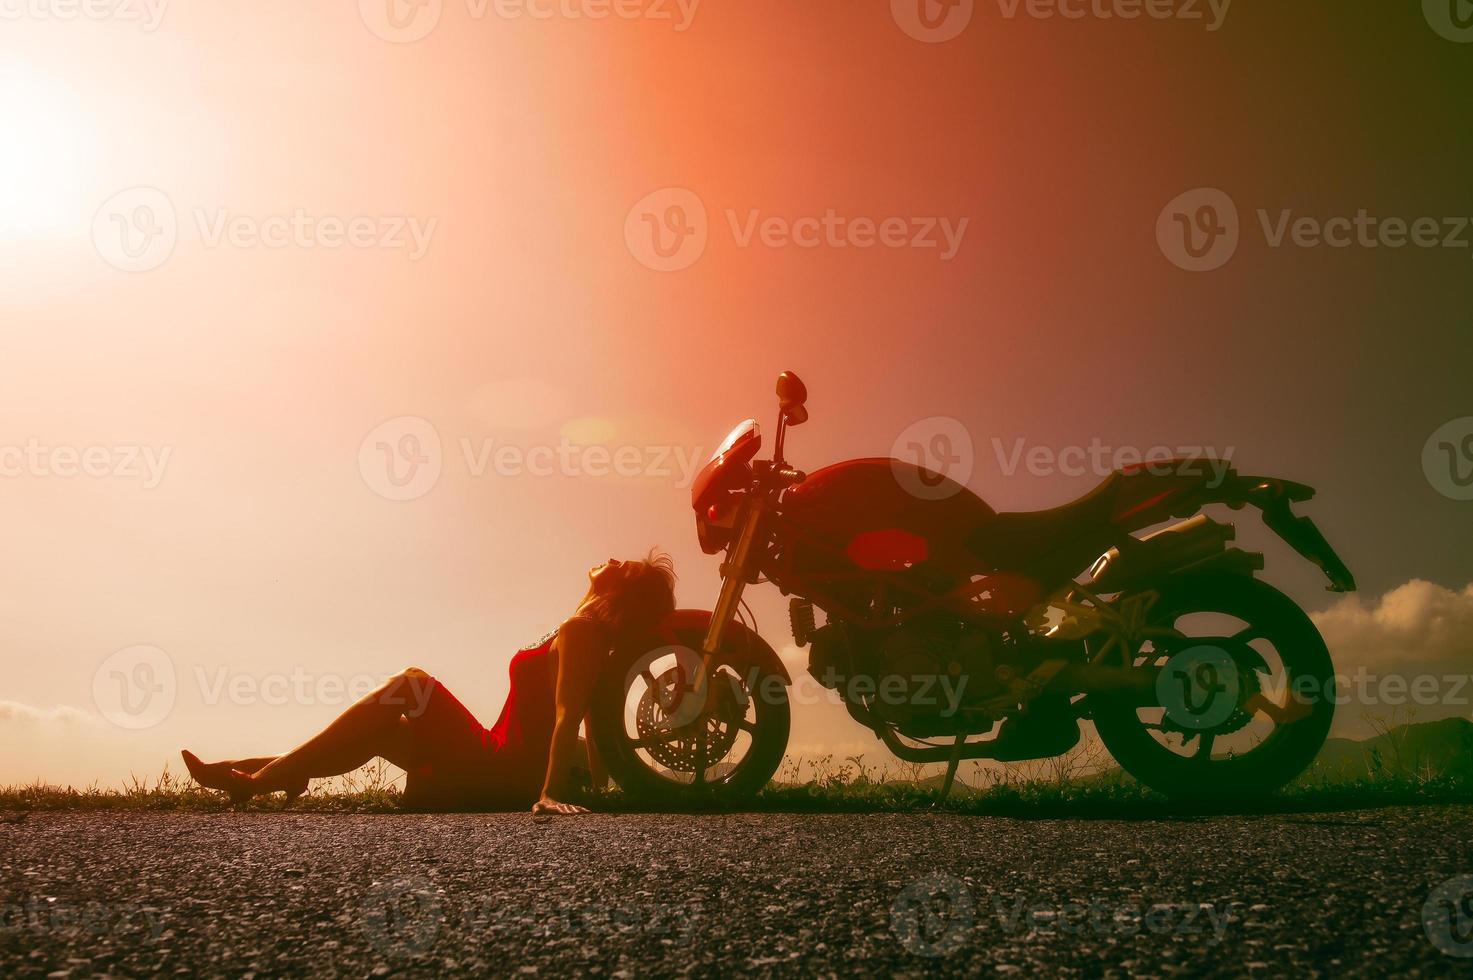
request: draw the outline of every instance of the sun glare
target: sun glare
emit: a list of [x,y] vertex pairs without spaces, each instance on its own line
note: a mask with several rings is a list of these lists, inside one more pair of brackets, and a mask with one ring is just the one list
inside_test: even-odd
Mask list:
[[58,237],[86,232],[94,202],[89,199],[95,192],[91,178],[96,168],[100,141],[96,124],[66,87],[13,62],[0,62],[0,241]]

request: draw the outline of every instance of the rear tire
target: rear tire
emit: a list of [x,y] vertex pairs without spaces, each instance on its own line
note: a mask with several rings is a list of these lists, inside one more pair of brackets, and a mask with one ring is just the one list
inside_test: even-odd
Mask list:
[[1184,616],[1199,613],[1224,615],[1249,623],[1252,638],[1270,642],[1285,674],[1282,697],[1270,697],[1280,709],[1287,706],[1296,717],[1284,723],[1277,719],[1269,735],[1246,751],[1225,758],[1213,756],[1209,742],[1206,759],[1175,753],[1153,734],[1139,714],[1140,703],[1126,697],[1093,695],[1089,698],[1096,728],[1104,744],[1124,770],[1150,788],[1176,799],[1220,800],[1269,795],[1297,777],[1311,764],[1327,738],[1334,713],[1334,667],[1322,636],[1304,611],[1287,596],[1263,582],[1248,577],[1204,574],[1171,579],[1159,589],[1160,598],[1148,615],[1150,623],[1172,625]]

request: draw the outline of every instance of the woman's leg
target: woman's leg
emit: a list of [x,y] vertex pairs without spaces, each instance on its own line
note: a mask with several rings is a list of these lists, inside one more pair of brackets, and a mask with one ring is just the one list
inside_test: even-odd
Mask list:
[[264,766],[253,772],[239,766],[231,777],[230,792],[238,797],[292,790],[312,778],[332,776],[354,771],[378,756],[403,769],[409,765],[409,719],[423,712],[435,682],[429,674],[417,668],[410,668],[389,679],[385,684],[347,709],[323,731],[284,756],[264,759]]
[[[235,781],[231,775],[233,769],[248,773],[255,773],[276,760],[280,756],[269,756],[205,763],[189,750],[183,750],[181,755],[191,777],[200,785],[206,788],[228,792],[234,788]],[[288,798],[294,798],[305,793],[308,787],[305,779],[287,791]]]

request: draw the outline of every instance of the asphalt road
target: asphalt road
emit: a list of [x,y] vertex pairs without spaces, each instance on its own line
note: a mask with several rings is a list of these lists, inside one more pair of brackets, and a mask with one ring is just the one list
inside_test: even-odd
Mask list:
[[1034,821],[924,814],[844,815],[594,816],[536,823],[529,815],[353,815],[73,813],[0,814],[0,976],[180,973],[207,975],[553,974],[570,971],[618,977],[682,973],[869,974],[1280,975],[1473,975],[1473,874],[1473,806],[1332,814],[1146,821]]

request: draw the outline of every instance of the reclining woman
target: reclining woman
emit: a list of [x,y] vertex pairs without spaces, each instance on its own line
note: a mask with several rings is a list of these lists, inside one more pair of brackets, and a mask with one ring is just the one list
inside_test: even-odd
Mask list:
[[[416,667],[407,668],[346,710],[324,730],[286,755],[204,763],[187,750],[181,754],[192,777],[204,787],[228,792],[236,802],[281,790],[292,799],[306,791],[308,780],[352,772],[377,757],[407,771],[404,805],[418,809],[510,809],[531,806],[534,814],[569,815],[588,811],[572,802],[574,770],[579,760],[579,729],[605,656],[620,640],[649,634],[674,608],[674,571],[670,557],[652,551],[644,560],[610,560],[589,570],[587,591],[573,613],[555,632],[515,654],[510,665],[511,689],[498,721],[487,730],[440,681]],[[588,767],[597,774],[600,768],[591,744],[587,746]]]

